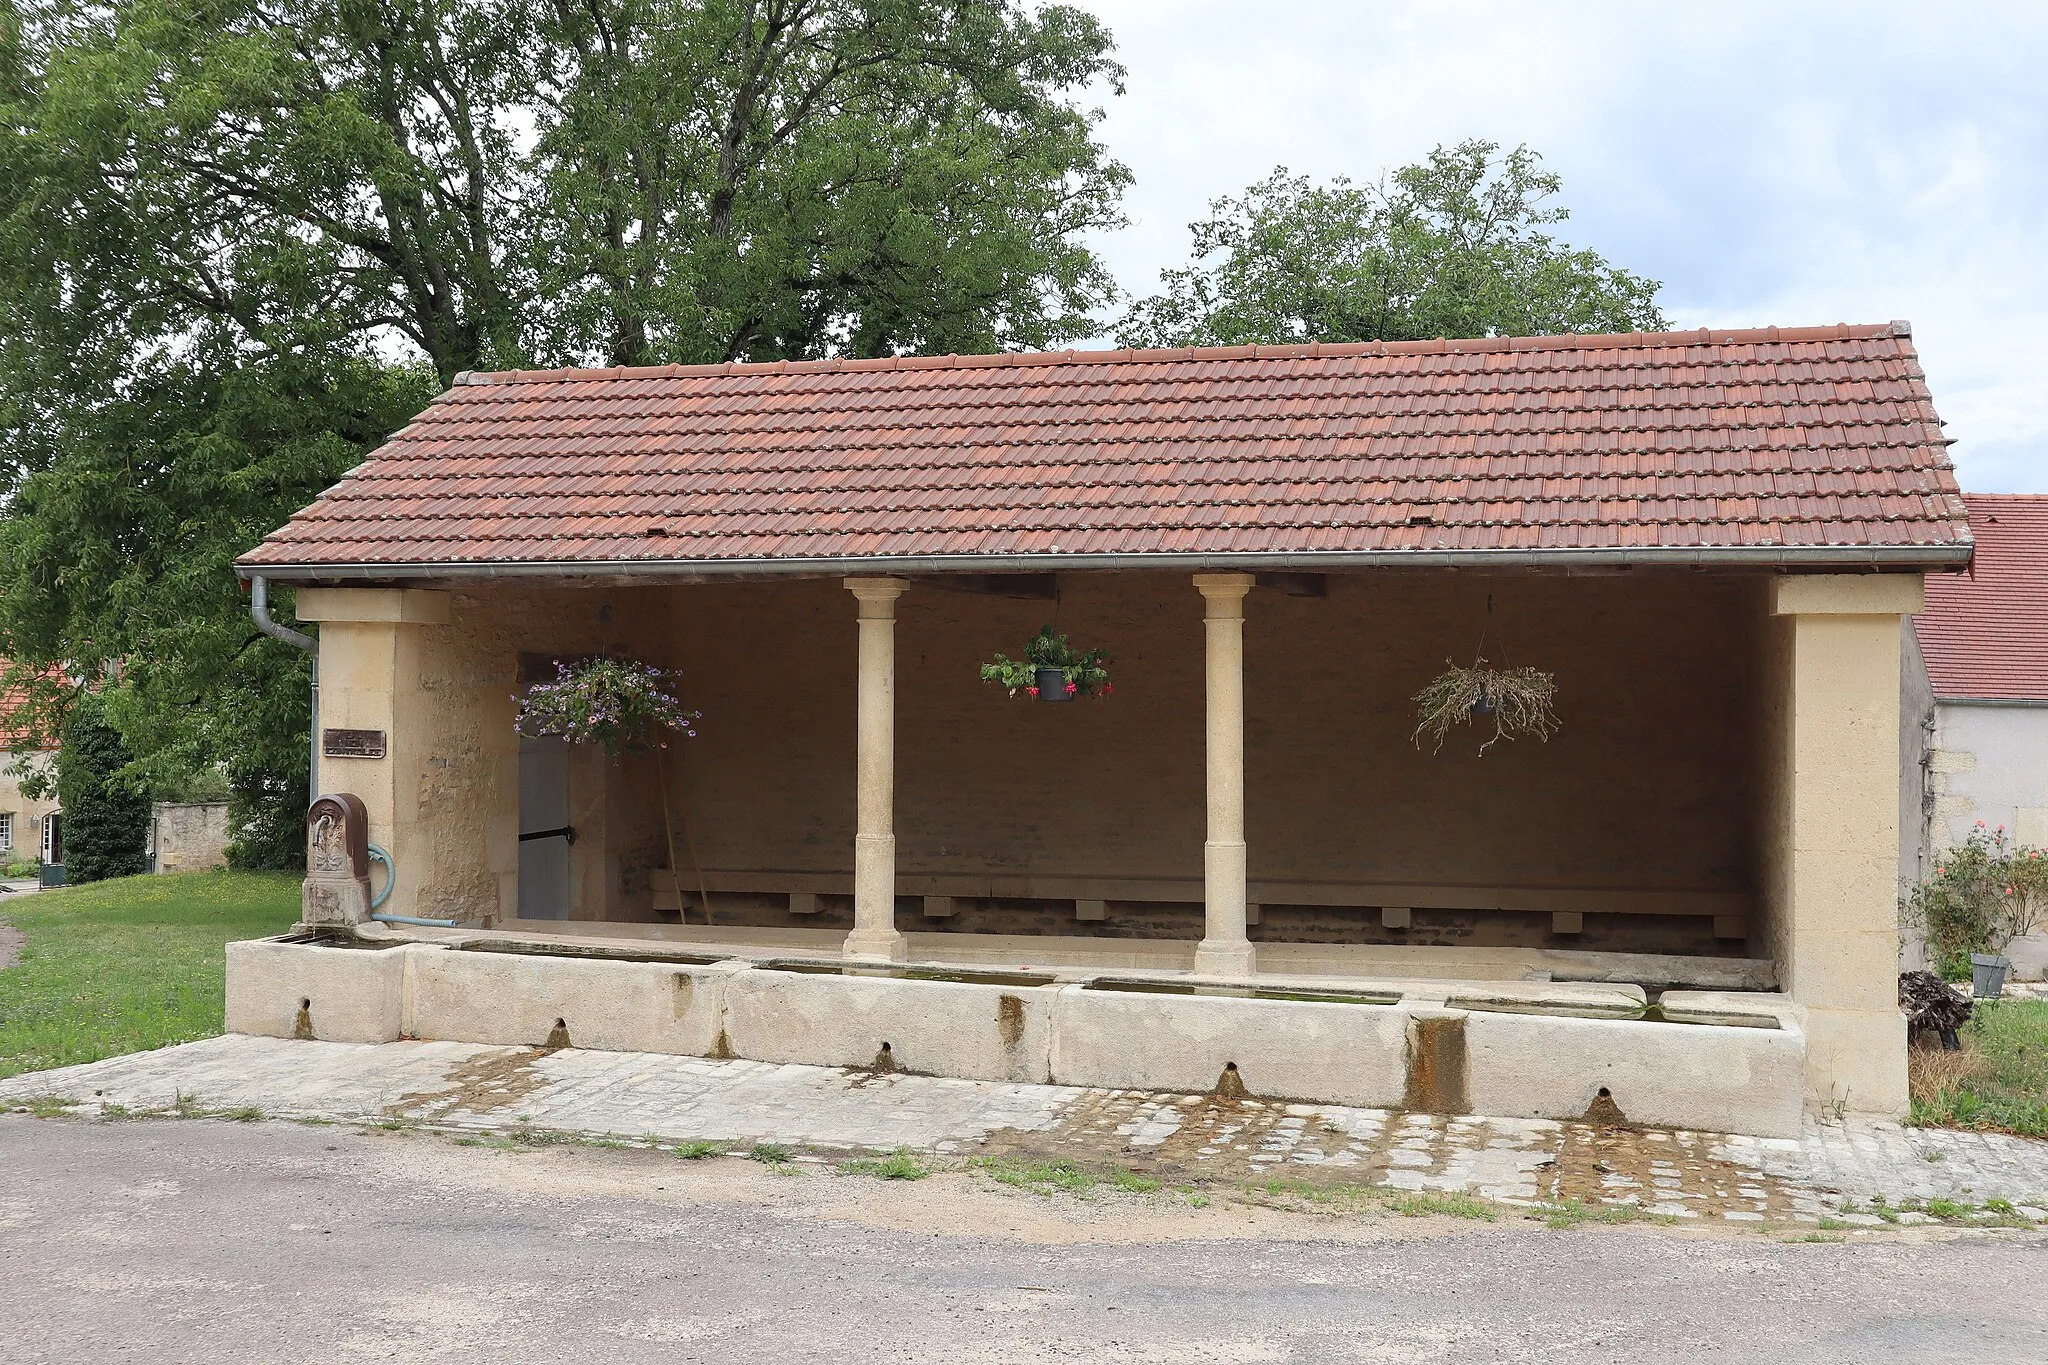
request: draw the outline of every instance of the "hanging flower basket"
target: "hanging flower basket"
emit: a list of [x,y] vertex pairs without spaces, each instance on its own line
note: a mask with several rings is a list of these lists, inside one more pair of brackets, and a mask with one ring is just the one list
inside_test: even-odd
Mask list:
[[555,680],[533,686],[519,701],[516,731],[523,736],[557,736],[572,743],[600,745],[613,757],[627,750],[665,749],[672,733],[692,738],[702,713],[684,708],[674,694],[676,677],[669,672],[626,659],[599,657],[573,662],[557,662]]
[[979,667],[981,680],[1002,686],[1012,698],[1022,695],[1044,701],[1066,701],[1081,697],[1110,695],[1113,689],[1106,666],[1111,659],[1106,649],[1082,650],[1076,649],[1065,634],[1057,634],[1049,624],[1028,642],[1022,659],[1012,659],[999,652]]
[[[597,657],[576,661],[557,661],[555,680],[535,685],[519,697],[515,728],[519,735],[557,737],[572,743],[600,745],[613,759],[628,751],[653,751],[671,873],[681,872],[670,814],[669,778],[663,755],[674,735],[694,739],[701,713],[684,707],[676,696],[677,675],[636,661],[612,657]],[[711,896],[684,809],[684,832],[707,925],[713,922]]]

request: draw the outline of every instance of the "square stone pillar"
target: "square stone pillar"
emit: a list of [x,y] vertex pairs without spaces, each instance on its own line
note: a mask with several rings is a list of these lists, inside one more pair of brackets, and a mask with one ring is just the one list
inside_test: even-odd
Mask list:
[[[405,915],[419,914],[418,895],[434,878],[440,840],[460,836],[424,789],[440,728],[440,701],[422,688],[420,668],[425,630],[449,622],[449,594],[421,589],[306,589],[298,591],[294,611],[299,620],[320,623],[318,656],[321,679],[321,778],[325,793],[352,793],[363,801],[369,841],[390,852],[398,874],[381,912]],[[378,868],[372,878],[381,888],[383,872]],[[336,745],[322,745],[323,736],[338,740]]]
[[1901,766],[1899,723],[1901,618],[1922,608],[1922,579],[1918,574],[1782,575],[1770,584],[1761,849],[1766,929],[1782,988],[1806,1010],[1808,1107],[1822,1113],[1850,1111],[1899,1117],[1907,1109],[1906,1027],[1896,999],[1899,946],[1897,919]]
[[890,578],[847,578],[843,583],[859,602],[856,836],[854,858],[855,926],[843,945],[845,956],[905,960],[908,940],[895,928],[895,839],[893,831],[894,749],[895,600],[908,588],[905,580]]
[[1200,574],[1192,580],[1205,599],[1207,822],[1204,862],[1205,933],[1196,951],[1195,971],[1202,974],[1244,976],[1255,971],[1255,951],[1247,936],[1246,848],[1244,836],[1243,600],[1255,582],[1250,574]]

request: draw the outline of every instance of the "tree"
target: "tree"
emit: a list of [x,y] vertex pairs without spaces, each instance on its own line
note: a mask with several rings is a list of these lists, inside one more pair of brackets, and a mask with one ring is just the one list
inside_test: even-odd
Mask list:
[[1660,284],[1613,266],[1594,252],[1566,247],[1541,230],[1568,217],[1564,207],[1546,204],[1562,187],[1526,146],[1501,155],[1498,143],[1467,140],[1365,187],[1340,177],[1323,187],[1279,169],[1238,198],[1217,198],[1210,219],[1191,225],[1195,256],[1188,266],[1162,272],[1163,292],[1137,302],[1117,326],[1118,341],[1127,346],[1247,345],[1661,330],[1667,323],[1655,300]]
[[54,661],[109,682],[104,713],[130,742],[133,780],[165,787],[225,768],[242,830],[238,858],[295,858],[306,771],[306,660],[252,630],[230,562],[375,447],[461,370],[503,366],[786,358],[1042,346],[1088,334],[1112,285],[1080,234],[1114,223],[1127,172],[1104,154],[1079,94],[1121,80],[1104,30],[1076,9],[996,0],[0,0],[0,556],[0,648],[53,724],[68,699],[44,674]]
[[1110,296],[1110,279],[1077,234],[1114,223],[1128,172],[1105,156],[1072,93],[1121,78],[1102,27],[1074,9],[988,0],[259,0],[0,0],[14,11],[12,157],[27,169],[11,256],[54,270],[58,288],[40,291],[44,325],[84,343],[181,336],[209,320],[269,348],[306,337],[365,340],[423,357],[444,384],[463,369],[533,363],[711,361],[1045,345],[1093,331],[1085,311]]
[[100,698],[90,691],[79,694],[65,723],[57,763],[57,791],[63,819],[65,879],[76,884],[146,871],[146,847],[150,808],[149,796],[119,776],[132,757],[118,732],[106,722]]

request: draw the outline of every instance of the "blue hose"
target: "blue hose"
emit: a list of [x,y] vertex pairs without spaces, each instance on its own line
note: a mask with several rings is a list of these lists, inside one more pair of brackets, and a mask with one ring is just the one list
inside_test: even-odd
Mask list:
[[370,919],[382,923],[424,927],[451,928],[457,927],[457,920],[426,918],[376,913],[376,908],[384,903],[390,895],[396,880],[395,863],[390,854],[379,846],[370,843],[367,849],[370,859],[384,863],[387,872],[384,889],[373,896]]
[[458,921],[451,919],[424,918],[377,913],[373,913],[369,918],[381,923],[427,927],[450,928],[458,927]]

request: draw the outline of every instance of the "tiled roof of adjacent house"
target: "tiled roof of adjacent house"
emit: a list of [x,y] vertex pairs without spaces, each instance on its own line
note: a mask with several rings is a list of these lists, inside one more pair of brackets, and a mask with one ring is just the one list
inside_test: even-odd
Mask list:
[[1606,555],[1621,559],[1742,557],[1758,563],[1959,562],[1969,545],[1939,423],[1905,324],[1819,328],[1162,351],[1117,351],[470,375],[241,562],[245,570],[312,578],[427,566],[850,567],[960,569],[1056,555],[1035,567],[1099,567],[1143,558],[1228,564],[1430,562]]
[[2048,496],[1964,494],[1976,550],[1970,574],[1929,576],[1925,612],[1914,619],[1935,696],[1942,698],[2010,699],[2048,701]]

